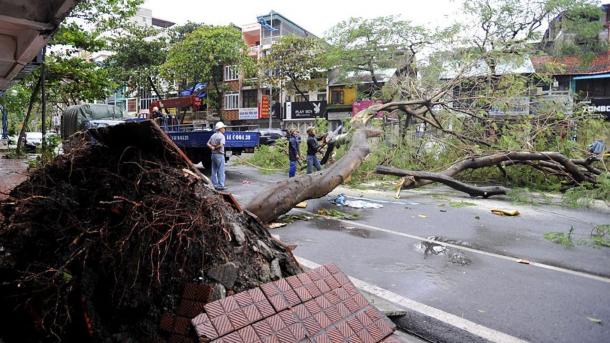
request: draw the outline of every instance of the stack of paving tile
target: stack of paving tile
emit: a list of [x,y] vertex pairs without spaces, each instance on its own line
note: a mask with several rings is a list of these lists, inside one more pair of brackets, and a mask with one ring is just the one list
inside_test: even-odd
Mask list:
[[203,312],[192,319],[191,323],[202,342],[321,342],[396,342],[392,335],[395,327],[391,321],[369,303],[357,290],[344,273],[331,264],[294,276],[265,284],[257,288],[242,292],[226,298],[206,304]]

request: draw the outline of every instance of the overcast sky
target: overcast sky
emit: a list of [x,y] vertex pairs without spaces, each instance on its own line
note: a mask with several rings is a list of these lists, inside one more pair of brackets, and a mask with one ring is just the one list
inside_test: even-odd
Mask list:
[[365,17],[369,18],[387,15],[399,15],[418,24],[427,24],[440,25],[449,20],[453,22],[460,6],[460,0],[340,0],[307,0],[303,1],[285,0],[175,0],[145,0],[144,7],[153,10],[153,17],[172,21],[181,24],[187,21],[203,22],[209,24],[225,24],[232,23],[239,25],[254,23],[257,16],[267,14],[273,9],[307,30],[319,36],[339,21],[352,17]]

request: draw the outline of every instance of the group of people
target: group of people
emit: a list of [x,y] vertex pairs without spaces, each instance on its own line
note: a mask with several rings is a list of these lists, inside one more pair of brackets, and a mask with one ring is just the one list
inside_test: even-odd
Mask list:
[[[225,146],[226,142],[224,134],[226,126],[221,122],[217,122],[215,126],[215,132],[210,138],[206,144],[211,151],[211,181],[216,190],[225,190]],[[314,170],[321,171],[321,165],[316,155],[321,147],[316,138],[316,134],[314,126],[307,129],[307,154],[306,158],[307,168],[307,174],[311,174]],[[296,175],[297,167],[301,160],[299,149],[299,131],[293,128],[289,130],[288,143],[288,151],[290,164],[289,171],[289,177],[293,177]]]
[[[321,148],[316,137],[315,127],[309,127],[307,130],[307,153],[306,151],[307,174],[311,174],[314,170],[319,171],[321,170],[321,166],[316,154]],[[299,131],[293,128],[289,130],[288,141],[288,151],[290,164],[289,167],[289,177],[294,177],[296,174],[297,164],[299,164],[301,159],[299,149]]]

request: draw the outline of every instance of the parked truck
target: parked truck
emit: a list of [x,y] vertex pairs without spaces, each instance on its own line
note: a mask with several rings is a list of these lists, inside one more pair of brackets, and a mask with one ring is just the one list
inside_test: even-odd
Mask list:
[[[155,120],[178,147],[183,150],[193,163],[201,163],[208,169],[211,163],[211,152],[206,143],[214,132],[206,123],[193,123],[183,124],[172,115],[168,114],[161,118]],[[63,112],[61,123],[61,135],[64,140],[78,131],[106,126],[116,125],[124,122],[150,120],[150,114],[134,118],[125,118],[122,112],[110,105],[90,104],[85,104],[70,107]],[[260,133],[255,131],[244,131],[250,127],[228,126],[226,132],[225,159],[229,159],[228,151],[233,155],[239,155],[244,152],[252,152],[259,145]]]

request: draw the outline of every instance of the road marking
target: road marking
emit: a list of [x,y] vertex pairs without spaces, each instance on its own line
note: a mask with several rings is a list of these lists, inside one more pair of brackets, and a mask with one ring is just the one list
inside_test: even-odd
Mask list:
[[[395,293],[350,276],[350,279],[356,287],[364,291],[411,310],[436,319],[465,331],[493,342],[502,343],[524,343],[525,341],[496,330],[481,325],[441,310],[401,296]],[[301,257],[294,256],[300,264],[308,268],[316,268],[321,265]]]
[[477,254],[501,259],[517,263],[528,262],[524,264],[536,267],[590,279],[606,283],[610,283],[610,278],[605,277],[572,270],[564,268],[536,262],[532,261],[526,261],[522,258],[494,253],[449,243],[405,233],[395,231],[374,226],[349,220],[335,218],[317,214],[304,210],[294,209],[294,211],[305,213],[316,216],[338,221],[353,226],[357,226],[375,231],[383,232],[416,240],[423,241]]

